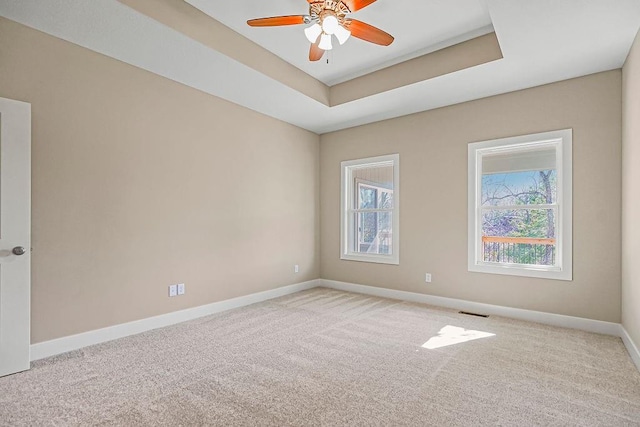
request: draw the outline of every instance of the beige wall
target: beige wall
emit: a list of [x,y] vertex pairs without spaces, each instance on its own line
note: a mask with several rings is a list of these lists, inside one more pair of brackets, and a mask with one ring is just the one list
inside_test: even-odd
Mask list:
[[[0,96],[31,102],[33,117],[32,166],[32,247],[32,343],[46,340],[317,278],[319,274],[318,244],[318,136],[101,55],[0,18]],[[186,296],[167,298],[168,284],[186,282]],[[293,264],[300,264],[300,273],[293,274]]]
[[[320,142],[321,186],[321,274],[323,278],[501,305],[615,322],[620,322],[620,301],[621,111],[621,72],[617,70],[399,118],[324,135]],[[555,130],[573,127],[574,280],[570,282],[467,272],[467,143],[475,141]],[[391,153],[400,153],[400,178],[402,191],[400,210],[400,266],[339,260],[339,182],[341,161]],[[425,284],[423,275],[428,272],[433,274],[433,283]]]
[[[247,294],[318,277],[616,322],[620,322],[621,88],[621,71],[608,72],[319,136],[0,18],[0,96],[33,103],[33,188],[32,343]],[[466,268],[467,150],[468,142],[565,128],[574,128],[574,281],[569,282],[469,273]],[[398,152],[401,157],[401,266],[379,265],[339,260],[339,161]],[[640,341],[640,287],[631,257],[637,250],[637,175],[640,152],[640,128],[628,118],[638,116],[638,53],[638,42],[625,68],[625,226],[624,254],[629,260],[625,265],[623,322],[636,341]],[[166,296],[169,283],[186,282],[187,295],[171,299]],[[433,273],[433,284],[424,284],[425,272]],[[301,273],[293,274],[293,264],[300,264]]]
[[623,145],[622,184],[623,199],[622,208],[622,323],[636,345],[640,345],[640,263],[638,259],[640,252],[640,35],[638,35],[623,70]]

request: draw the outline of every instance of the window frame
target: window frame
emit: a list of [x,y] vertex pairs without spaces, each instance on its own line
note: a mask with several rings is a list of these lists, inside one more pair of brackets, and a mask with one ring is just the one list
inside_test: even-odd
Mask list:
[[[572,281],[572,128],[555,131],[470,143],[468,147],[468,271],[475,272]],[[556,265],[548,266],[487,262],[482,261],[482,214],[484,210],[482,203],[482,156],[499,152],[519,152],[530,147],[542,147],[546,145],[556,147],[556,174],[557,184],[555,205],[535,205],[527,206],[528,209],[544,206],[555,209],[556,215]]]
[[[399,265],[399,218],[400,212],[399,153],[381,156],[345,161],[341,161],[341,195],[340,258],[342,260]],[[392,213],[392,235],[391,254],[376,254],[355,252],[351,249],[358,236],[357,230],[355,226],[356,221],[354,215],[362,210],[355,207],[358,184],[374,187],[393,192],[393,209],[374,209],[375,212],[385,211]],[[385,166],[393,166],[393,188],[389,189],[363,179],[354,179],[353,170],[375,167],[383,167]]]

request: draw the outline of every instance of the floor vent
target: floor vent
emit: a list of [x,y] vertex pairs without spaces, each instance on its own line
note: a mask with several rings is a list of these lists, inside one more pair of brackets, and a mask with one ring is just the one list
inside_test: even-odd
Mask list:
[[463,311],[459,311],[460,314],[475,316],[480,317],[487,318],[490,316],[488,315],[487,315],[475,313]]

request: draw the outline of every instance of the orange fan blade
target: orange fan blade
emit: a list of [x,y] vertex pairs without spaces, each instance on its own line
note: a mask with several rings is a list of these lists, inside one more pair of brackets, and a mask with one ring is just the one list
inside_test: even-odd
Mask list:
[[305,15],[291,15],[289,16],[281,16],[261,18],[249,20],[247,22],[248,25],[254,27],[263,27],[280,26],[291,25],[304,24]]
[[352,12],[362,9],[376,1],[377,0],[342,0],[342,1],[349,9]]
[[345,22],[345,27],[351,31],[351,35],[357,38],[376,44],[386,46],[390,45],[394,41],[394,37],[387,33],[375,27],[358,20],[352,19],[347,19]]
[[319,35],[315,43],[311,44],[309,54],[309,60],[312,61],[316,61],[320,60],[323,56],[325,51],[324,50],[319,48],[320,37]]

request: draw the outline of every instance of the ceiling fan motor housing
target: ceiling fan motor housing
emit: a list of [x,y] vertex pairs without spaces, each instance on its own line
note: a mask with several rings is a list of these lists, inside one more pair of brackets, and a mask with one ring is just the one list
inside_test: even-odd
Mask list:
[[340,25],[344,25],[345,23],[346,14],[351,12],[349,8],[341,1],[331,0],[324,0],[310,3],[309,13],[313,21],[314,20],[318,20],[321,24],[326,16],[333,16],[337,18]]

